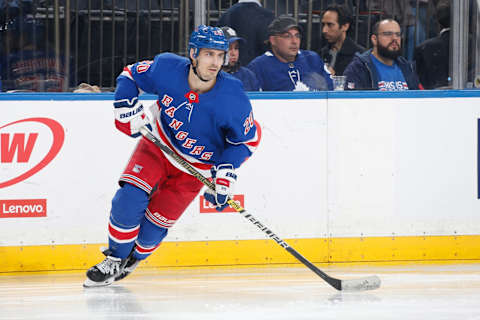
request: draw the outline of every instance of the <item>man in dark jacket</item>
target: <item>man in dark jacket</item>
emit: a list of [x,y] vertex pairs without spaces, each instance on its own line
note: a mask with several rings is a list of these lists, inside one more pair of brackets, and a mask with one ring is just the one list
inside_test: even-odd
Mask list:
[[400,56],[401,50],[401,33],[400,25],[394,19],[384,19],[375,24],[371,37],[370,39],[374,48],[362,54],[357,53],[353,60],[347,67],[344,73],[346,77],[346,89],[355,90],[369,90],[392,91],[415,90],[420,89],[420,84],[416,73],[412,65],[404,58]]
[[262,7],[259,0],[240,0],[238,3],[230,7],[220,18],[218,22],[218,26],[228,26],[232,28],[237,32],[238,36],[244,38],[246,41],[245,45],[240,47],[240,65],[245,66],[256,57],[262,55],[267,49],[265,42],[268,38],[268,34],[267,30],[268,26],[273,20],[275,17],[273,12]]
[[449,1],[440,1],[437,7],[437,13],[438,21],[442,29],[437,37],[425,41],[415,48],[414,59],[416,63],[416,68],[421,82],[425,89],[432,89],[449,86],[449,69],[450,63],[449,59],[450,41],[450,5]]
[[347,36],[348,31],[353,20],[349,9],[344,5],[335,5],[335,4],[328,7],[323,14],[321,22],[322,22],[322,37],[329,43],[320,50],[320,55],[326,64],[327,64],[332,75],[343,75],[345,69],[352,60],[356,52],[361,52],[365,51],[365,48],[355,43],[351,38]]

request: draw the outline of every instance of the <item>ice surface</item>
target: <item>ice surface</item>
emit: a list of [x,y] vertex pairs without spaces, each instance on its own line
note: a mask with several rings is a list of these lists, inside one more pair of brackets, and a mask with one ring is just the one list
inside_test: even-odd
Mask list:
[[378,275],[382,282],[381,288],[373,291],[355,292],[338,292],[305,267],[281,268],[233,268],[158,270],[137,270],[129,277],[109,287],[83,289],[84,273],[64,273],[0,275],[0,319],[184,319],[201,320],[222,319],[235,320],[282,319],[436,319],[480,320],[480,264],[463,265],[384,267],[319,267],[333,277],[344,279],[352,279]]

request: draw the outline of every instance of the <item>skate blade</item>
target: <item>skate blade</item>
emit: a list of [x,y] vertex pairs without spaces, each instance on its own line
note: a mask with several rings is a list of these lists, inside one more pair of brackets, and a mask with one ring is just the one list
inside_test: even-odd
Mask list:
[[112,278],[103,282],[96,282],[91,280],[87,278],[83,284],[83,288],[102,287],[107,286],[113,283],[114,282],[114,278],[112,276]]

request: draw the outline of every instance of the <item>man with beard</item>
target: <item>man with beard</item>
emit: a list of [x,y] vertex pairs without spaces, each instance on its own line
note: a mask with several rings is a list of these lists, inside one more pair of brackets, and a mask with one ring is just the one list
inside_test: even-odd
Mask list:
[[235,30],[227,26],[221,28],[229,44],[229,47],[227,55],[227,60],[226,65],[223,66],[222,70],[228,73],[242,81],[245,91],[259,91],[259,84],[258,80],[253,72],[247,68],[240,65],[239,60],[240,53],[239,46],[240,48],[240,43],[245,44],[246,42],[244,38],[238,37]]
[[273,20],[268,29],[270,49],[260,56],[251,61],[247,67],[254,72],[260,83],[260,86],[263,91],[310,91],[333,90],[333,83],[331,75],[320,56],[315,52],[307,50],[300,50],[302,34],[302,27],[298,24],[294,18],[287,16],[280,16]]
[[411,63],[401,56],[401,32],[400,25],[394,19],[384,19],[375,24],[373,28],[373,33],[370,39],[374,48],[361,54],[357,53],[352,61],[347,67],[344,73],[346,77],[346,89],[355,90],[369,90],[391,91],[418,90],[421,86],[419,82],[418,77]]
[[322,24],[322,37],[329,43],[320,50],[320,54],[322,58],[329,67],[331,73],[339,76],[343,75],[345,69],[352,60],[356,52],[361,52],[365,51],[365,48],[355,43],[347,34],[353,20],[349,8],[344,5],[337,5],[335,4],[328,7],[323,14],[321,22]]

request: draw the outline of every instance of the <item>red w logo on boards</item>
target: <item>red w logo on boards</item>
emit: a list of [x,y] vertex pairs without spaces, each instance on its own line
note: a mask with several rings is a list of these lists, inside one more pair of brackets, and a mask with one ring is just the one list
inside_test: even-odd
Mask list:
[[0,125],[0,163],[4,169],[0,174],[0,188],[8,187],[25,180],[37,173],[45,167],[56,157],[63,145],[65,135],[64,130],[60,123],[50,118],[28,118],[9,123],[4,125]]

